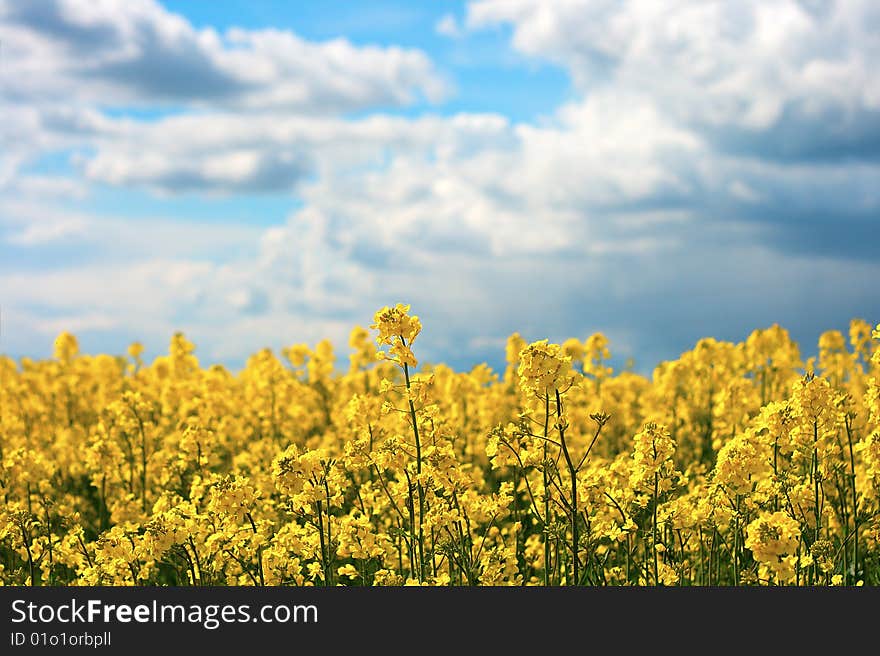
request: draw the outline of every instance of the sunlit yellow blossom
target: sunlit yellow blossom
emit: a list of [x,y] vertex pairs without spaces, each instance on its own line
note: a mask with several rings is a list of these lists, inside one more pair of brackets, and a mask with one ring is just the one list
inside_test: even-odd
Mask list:
[[74,357],[76,357],[79,351],[78,341],[74,335],[63,331],[55,340],[54,357],[60,362],[64,364],[69,364]]
[[790,561],[785,558],[796,552],[800,533],[800,528],[797,521],[783,512],[764,513],[747,526],[745,546],[753,552],[755,559],[783,580],[788,580],[793,574]]
[[517,370],[520,388],[525,395],[543,398],[558,391],[567,391],[573,381],[570,356],[565,356],[559,344],[550,344],[546,339],[528,345],[519,353],[519,365]]

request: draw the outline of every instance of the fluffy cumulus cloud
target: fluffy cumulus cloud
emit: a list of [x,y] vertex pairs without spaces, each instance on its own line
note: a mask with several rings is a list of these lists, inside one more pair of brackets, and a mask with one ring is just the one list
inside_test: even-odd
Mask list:
[[748,0],[734,3],[693,0],[669,4],[642,0],[619,2],[575,0],[547,3],[536,0],[482,0],[470,4],[467,21],[473,29],[501,23],[513,26],[513,45],[523,53],[555,61],[567,67],[581,91],[590,94],[610,87],[640,89],[651,95],[670,115],[705,134],[721,149],[779,159],[860,157],[877,158],[880,111],[880,81],[875,64],[880,55],[876,34],[880,26],[880,7],[870,0]]
[[32,101],[80,101],[112,106],[132,102],[149,105],[182,103],[205,107],[223,105],[258,110],[268,108],[327,113],[406,104],[423,95],[437,101],[447,89],[428,58],[421,51],[392,47],[357,47],[342,38],[323,42],[310,42],[289,31],[230,29],[222,33],[212,29],[195,29],[184,17],[169,12],[154,0],[33,0],[28,2],[0,1],[0,19],[4,28],[4,55],[7,67],[16,69],[17,75],[6,77],[4,93],[9,98]]
[[93,180],[116,185],[145,186],[161,192],[172,193],[196,189],[219,193],[242,191],[294,191],[303,181],[328,172],[380,164],[390,154],[418,154],[423,158],[436,151],[446,157],[482,148],[503,138],[506,122],[498,116],[460,116],[449,120],[432,117],[416,120],[379,116],[353,121],[332,117],[269,114],[254,122],[252,115],[233,113],[214,113],[209,115],[188,115],[169,118],[148,124],[127,122],[113,128],[114,139],[102,142],[96,153],[85,165],[85,174]]
[[[580,336],[603,329],[622,355],[635,355],[643,371],[707,334],[741,340],[754,328],[780,322],[804,341],[855,316],[880,321],[880,306],[870,284],[880,273],[880,255],[874,245],[880,209],[880,84],[877,4],[866,1],[648,2],[481,0],[469,4],[465,16],[434,18],[435,29],[463,48],[482,31],[505,25],[520,55],[564,66],[572,81],[572,97],[539,122],[513,122],[500,113],[443,113],[443,68],[418,50],[305,41],[289,31],[199,30],[154,2],[86,3],[56,2],[0,3],[12,63],[22,71],[4,102],[10,118],[1,128],[11,147],[0,159],[0,186],[10,199],[0,204],[0,238],[11,257],[0,264],[19,337],[10,337],[12,351],[37,351],[36,341],[64,324],[81,329],[97,348],[131,337],[163,338],[179,327],[191,332],[207,356],[237,363],[256,348],[329,336],[342,343],[350,325],[367,323],[376,307],[401,300],[410,301],[424,320],[423,356],[462,364],[502,358],[504,336],[518,329],[528,338]],[[252,197],[287,193],[297,207],[272,228],[87,215],[63,207],[94,188],[115,188],[161,197]],[[69,152],[72,171],[67,177],[28,173],[22,164],[44,152]],[[137,119],[107,113],[107,106],[174,107],[174,112]],[[384,108],[420,99],[439,101],[416,116],[390,116]],[[52,103],[65,93],[75,101],[61,107]]]

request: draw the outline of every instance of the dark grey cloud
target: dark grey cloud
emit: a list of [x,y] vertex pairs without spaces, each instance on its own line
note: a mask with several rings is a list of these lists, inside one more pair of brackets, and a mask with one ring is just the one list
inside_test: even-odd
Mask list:
[[[870,283],[880,274],[879,264],[855,263],[781,255],[775,251],[732,241],[725,246],[719,235],[655,257],[607,256],[561,261],[527,260],[524,266],[509,266],[500,277],[498,267],[471,272],[467,283],[489,301],[480,306],[467,305],[467,313],[455,312],[455,295],[445,298],[433,288],[406,296],[425,324],[420,346],[434,359],[450,360],[462,368],[484,360],[499,369],[504,364],[503,338],[517,330],[528,340],[548,338],[559,343],[569,337],[584,338],[597,331],[611,338],[611,348],[618,370],[627,357],[635,357],[637,371],[648,375],[659,361],[676,358],[705,336],[735,342],[744,341],[753,330],[779,323],[799,342],[803,357],[816,354],[819,334],[830,329],[846,330],[850,319],[861,318],[874,323],[880,321],[880,299]],[[493,337],[491,343],[472,342],[475,335]],[[437,305],[440,298],[451,305]]]
[[794,210],[782,208],[753,211],[745,216],[762,228],[758,233],[763,242],[778,252],[793,255],[828,257],[840,260],[863,260],[871,262],[880,262],[880,250],[877,239],[878,227],[880,223],[880,209],[858,213],[830,210],[820,211]]
[[764,128],[747,128],[735,125],[717,126],[701,125],[695,126],[720,152],[784,163],[821,163],[880,162],[880,109],[829,107],[807,113],[802,103],[789,103],[776,121]]
[[135,89],[140,97],[147,98],[152,102],[197,102],[201,104],[230,102],[240,98],[250,92],[259,90],[265,85],[241,79],[231,72],[223,70],[200,48],[192,42],[183,42],[166,46],[148,40],[137,44],[142,53],[135,57],[119,61],[108,61],[88,66],[75,73],[80,80],[102,79],[125,88]]
[[84,21],[73,12],[70,5],[60,0],[26,0],[22,2],[5,2],[0,7],[3,11],[0,16],[7,25],[18,25],[50,37],[54,43],[65,47],[70,55],[75,56],[86,53],[117,50],[126,45],[118,28],[109,21]]

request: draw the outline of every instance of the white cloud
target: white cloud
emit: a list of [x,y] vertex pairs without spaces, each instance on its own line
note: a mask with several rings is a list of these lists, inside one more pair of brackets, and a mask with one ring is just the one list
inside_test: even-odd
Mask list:
[[[121,261],[134,262],[160,254],[173,258],[203,258],[215,261],[255,256],[259,248],[260,228],[241,224],[208,223],[177,216],[150,216],[138,219],[117,215],[102,215],[68,208],[52,196],[0,199],[0,242],[27,249],[36,263],[42,255],[38,247],[60,242],[72,252],[89,255],[89,259],[114,265]],[[43,261],[45,267],[52,268],[52,259]]]
[[446,14],[437,21],[435,28],[436,33],[454,39],[459,38],[464,34],[455,16],[451,14]]
[[153,326],[170,326],[172,312],[183,304],[197,301],[199,282],[213,275],[214,266],[207,262],[167,259],[158,257],[126,264],[117,262],[99,263],[51,270],[20,272],[5,276],[8,286],[6,293],[8,305],[24,307],[35,306],[50,309],[52,313],[68,316],[75,314],[88,315],[94,313],[114,315],[129,328],[142,323],[148,329]]
[[[82,237],[86,232],[91,222],[90,217],[73,212],[67,212],[22,200],[0,200],[0,242],[20,246],[36,246],[68,238]],[[30,192],[34,191],[30,185],[23,185]]]
[[66,176],[58,175],[42,175],[32,174],[11,176],[4,184],[0,183],[0,188],[4,189],[8,197],[22,197],[58,200],[80,200],[86,197],[89,190],[83,181]]
[[122,327],[123,322],[121,316],[96,313],[77,313],[50,318],[37,318],[33,323],[35,329],[45,337],[53,337],[63,332],[79,333],[97,330],[105,331]]
[[237,107],[257,111],[269,108],[324,114],[408,104],[422,98],[435,102],[443,97],[448,88],[424,52],[396,47],[356,46],[344,39],[310,42],[289,31],[231,29],[222,34],[212,29],[195,29],[184,17],[170,12],[151,0],[103,1],[87,0],[36,0],[25,3],[3,0],[0,4],[0,24],[4,25],[4,64],[18,73],[4,78],[6,97],[27,102],[86,102],[109,106],[131,103]]
[[33,222],[23,227],[21,231],[14,233],[7,237],[7,243],[22,246],[30,246],[58,241],[73,236],[82,235],[86,223],[75,220],[69,221]]
[[84,170],[90,179],[121,186],[141,186],[167,193],[198,191],[229,193],[255,191],[294,191],[306,179],[342,167],[354,168],[379,165],[390,153],[402,151],[449,158],[512,140],[507,120],[497,116],[460,116],[449,120],[435,117],[412,120],[377,116],[356,121],[272,114],[256,122],[249,114],[218,113],[207,115],[173,117],[150,123],[122,123],[112,129],[112,138],[102,139],[95,155],[87,160]]
[[753,0],[731,3],[691,0],[670,4],[644,0],[619,2],[514,0],[479,0],[468,5],[467,24],[471,30],[504,23],[513,26],[513,46],[525,54],[553,61],[565,66],[582,92],[589,94],[608,89],[637,91],[651,96],[666,115],[708,135],[725,150],[738,149],[773,157],[826,156],[858,156],[859,145],[865,138],[880,139],[880,71],[874,63],[880,59],[880,44],[874,36],[880,26],[880,13],[872,0],[843,0],[815,3],[788,0]]

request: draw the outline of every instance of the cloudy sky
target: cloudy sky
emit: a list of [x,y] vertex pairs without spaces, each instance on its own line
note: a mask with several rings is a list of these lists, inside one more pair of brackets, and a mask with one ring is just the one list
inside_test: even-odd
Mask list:
[[332,337],[344,354],[346,334],[384,304],[410,302],[426,326],[417,352],[426,360],[500,365],[507,334],[559,340],[603,330],[619,360],[632,356],[641,372],[688,349],[703,335],[740,341],[753,329],[780,323],[811,353],[821,330],[846,327],[851,317],[880,322],[880,4],[873,0],[674,0],[494,0],[420,2],[120,0],[0,0],[0,354],[45,358],[59,330],[77,333],[84,351],[120,353],[135,339],[160,354],[176,329],[195,340],[201,360],[238,366],[255,350]]

